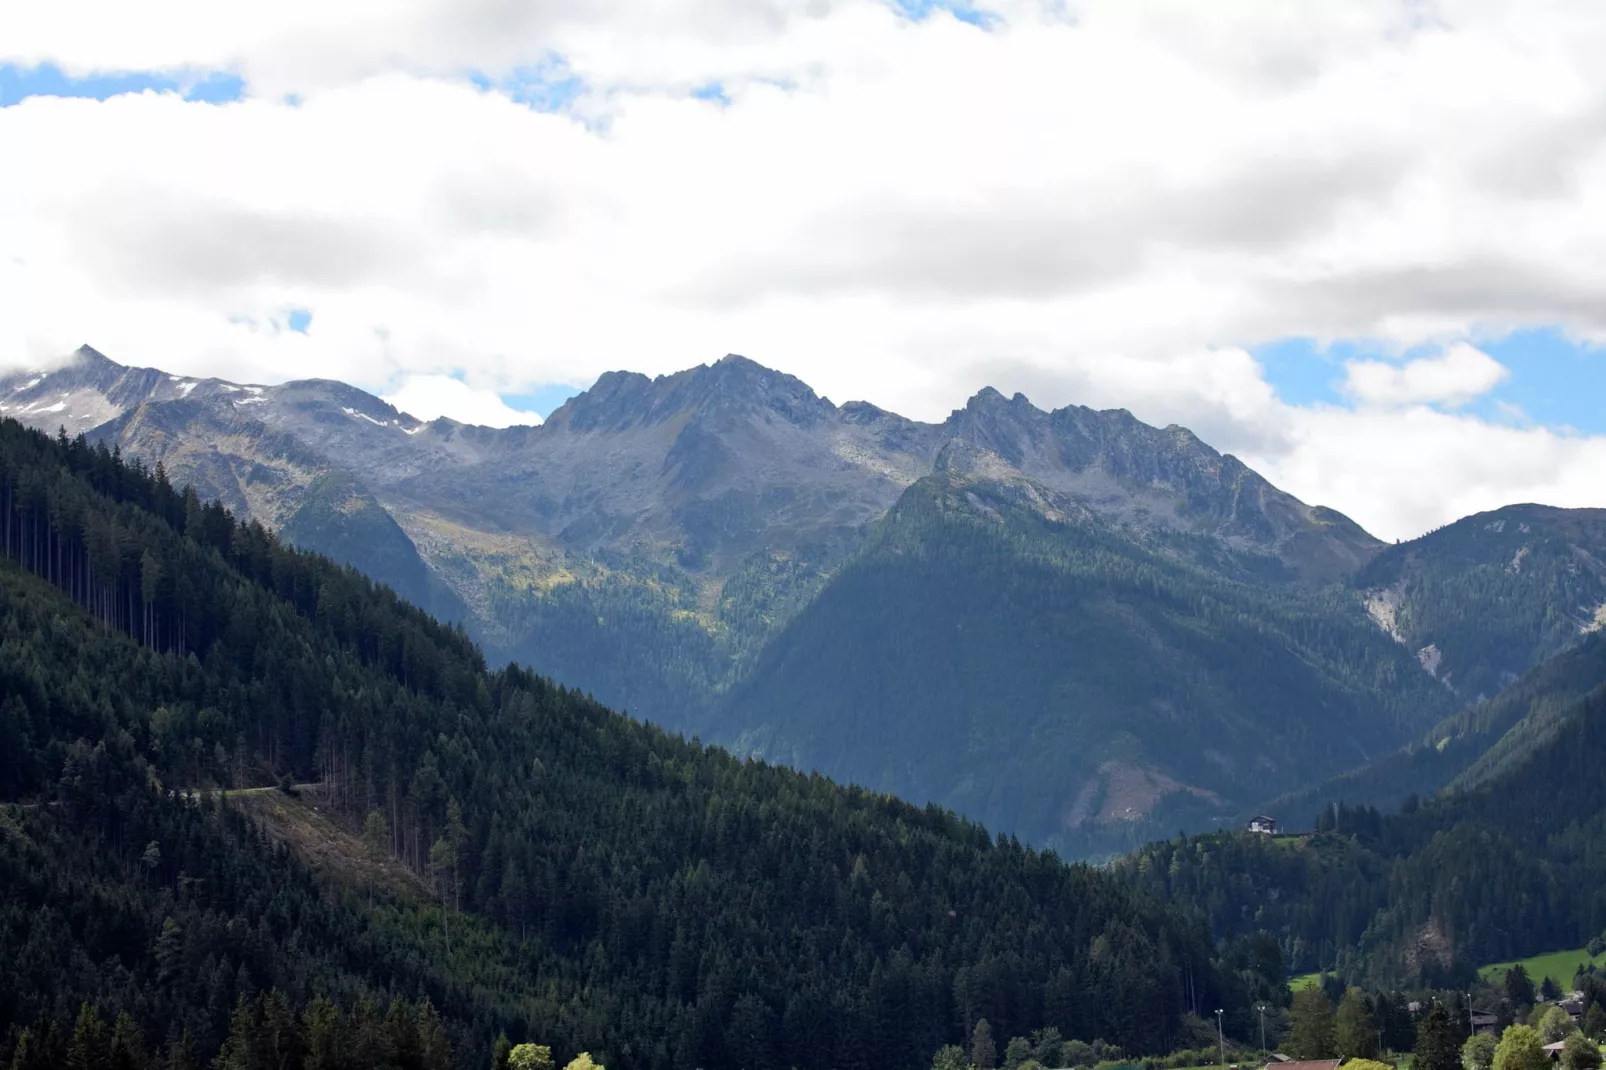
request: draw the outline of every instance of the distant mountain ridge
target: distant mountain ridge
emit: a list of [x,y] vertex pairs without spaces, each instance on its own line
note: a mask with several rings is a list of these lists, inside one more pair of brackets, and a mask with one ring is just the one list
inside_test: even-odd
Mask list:
[[[1303,503],[1181,427],[1153,428],[1123,410],[1043,409],[986,387],[941,423],[916,422],[864,402],[832,403],[795,378],[736,355],[663,377],[611,371],[535,426],[495,429],[413,418],[360,389],[321,379],[258,387],[122,367],[86,346],[66,368],[0,379],[0,413],[52,431],[59,424],[113,444],[292,540],[376,575],[443,619],[461,619],[494,660],[517,659],[643,718],[739,746],[755,745],[804,765],[945,799],[1040,842],[1056,842],[1075,810],[1077,827],[1146,819],[1182,799],[1219,798],[1188,820],[1218,820],[1253,802],[1254,775],[1208,786],[1138,746],[1118,777],[1149,785],[1132,817],[1092,805],[1091,796],[1111,791],[1111,773],[1064,765],[1068,783],[1045,783],[1014,812],[1039,815],[1016,826],[971,789],[890,773],[920,756],[842,753],[840,740],[807,744],[806,708],[767,704],[763,721],[748,719],[729,696],[752,695],[767,666],[784,663],[789,626],[853,567],[887,552],[872,535],[924,480],[959,489],[965,510],[1041,520],[1061,532],[1094,532],[1113,547],[1107,567],[1183,568],[1189,584],[1233,584],[1243,614],[1335,586],[1398,584],[1386,563],[1398,555],[1339,512]],[[1439,685],[1403,720],[1395,704],[1430,675],[1416,647],[1379,654],[1374,641],[1390,629],[1369,619],[1359,591],[1322,595],[1301,636],[1273,642],[1245,686],[1254,689],[1316,650],[1330,694],[1301,710],[1241,709],[1244,771],[1270,761],[1263,798],[1293,781],[1317,782],[1415,738],[1472,695]],[[1321,717],[1352,709],[1367,755],[1348,748],[1263,750],[1252,726]],[[1150,591],[1127,589],[1111,605],[1117,620],[1150,620]],[[1227,626],[1194,601],[1166,619],[1213,636]],[[1121,658],[1178,649],[1122,624]],[[1056,744],[1095,754],[1122,747],[1108,735]],[[1015,727],[998,733],[1028,751],[1048,737]],[[965,772],[985,783],[1017,763],[1007,758]],[[1058,717],[1051,706],[1021,711],[1024,725]],[[1358,665],[1392,665],[1379,679],[1359,683]],[[1042,678],[1024,688],[1045,703]],[[774,725],[790,723],[781,753]],[[1104,713],[1087,723],[1116,731]]]

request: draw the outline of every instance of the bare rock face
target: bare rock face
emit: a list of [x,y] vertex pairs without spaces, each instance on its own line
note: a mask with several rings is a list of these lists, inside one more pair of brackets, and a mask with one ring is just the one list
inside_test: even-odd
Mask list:
[[838,407],[797,379],[738,356],[655,379],[629,372],[609,372],[538,426],[495,430],[439,420],[425,424],[356,387],[322,379],[264,387],[178,377],[153,369],[127,369],[85,346],[65,368],[0,380],[0,412],[38,427],[94,433],[274,527],[289,521],[316,476],[337,469],[357,479],[408,527],[408,518],[536,539],[552,549],[674,563],[699,575],[719,578],[755,553],[800,550],[830,559],[854,551],[864,531],[914,480],[938,470],[1033,485],[1046,500],[1088,509],[1137,533],[1206,535],[1232,552],[1277,559],[1295,576],[1324,580],[1354,569],[1381,546],[1340,514],[1307,506],[1179,427],[1151,428],[1123,410],[1100,412],[1076,406],[1045,413],[1018,394],[1012,400],[985,388],[941,424],[921,424],[857,401]]
[[1383,545],[1337,511],[1309,506],[1276,488],[1231,455],[1221,455],[1183,427],[1154,428],[1123,410],[1097,411],[1076,405],[1044,413],[1018,393],[1010,400],[988,387],[943,424],[948,440],[935,462],[938,469],[996,478],[1013,472],[1054,497],[1073,500],[1128,532],[1206,536],[1228,552],[1277,560],[1295,577],[1324,583],[1351,572],[1378,551]]

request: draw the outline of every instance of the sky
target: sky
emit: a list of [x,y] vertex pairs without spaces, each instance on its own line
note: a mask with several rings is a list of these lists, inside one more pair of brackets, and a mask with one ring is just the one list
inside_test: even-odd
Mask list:
[[569,0],[150,0],[0,5],[0,367],[43,366],[87,342],[117,361],[256,383],[331,376],[380,393],[416,415],[502,425],[534,421],[610,368],[663,374],[736,352],[798,376],[835,401],[866,400],[915,418],[939,420],[987,384],[1047,408],[1079,403],[1186,426],[1305,500],[1341,509],[1384,538],[1408,538],[1469,513],[1519,501],[1606,506],[1606,6],[1594,0],[1350,0],[1342,5],[1180,0]]

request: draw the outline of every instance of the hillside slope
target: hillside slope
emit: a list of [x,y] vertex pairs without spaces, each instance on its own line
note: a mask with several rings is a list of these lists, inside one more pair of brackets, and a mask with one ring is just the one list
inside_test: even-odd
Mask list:
[[1325,810],[1312,839],[1231,834],[1179,839],[1148,846],[1117,868],[1134,885],[1199,911],[1218,932],[1269,931],[1288,950],[1293,972],[1336,967],[1352,979],[1383,983],[1466,983],[1480,963],[1510,960],[1548,949],[1579,946],[1606,927],[1606,764],[1606,642],[1596,640],[1534,672],[1513,691],[1513,709],[1525,712],[1499,735],[1493,759],[1440,795],[1387,815],[1373,808],[1336,805]]
[[1425,666],[1469,703],[1497,694],[1529,669],[1606,625],[1606,510],[1515,505],[1465,518],[1410,542],[1385,549],[1358,572],[1351,583],[1364,594],[1379,625],[1420,656]]
[[[27,968],[3,974],[0,1027],[45,1020],[67,1030],[79,999],[131,1013],[151,1038],[189,1027],[197,1044],[217,1042],[236,994],[275,986],[299,1005],[316,994],[427,997],[454,1022],[462,1065],[478,1065],[496,1027],[553,1043],[561,1054],[589,1049],[612,1068],[919,1066],[985,1016],[1003,1036],[1048,1025],[1136,1050],[1163,1050],[1178,1037],[1182,1010],[1216,1001],[1246,1030],[1251,995],[1242,976],[1217,972],[1206,933],[1103,874],[1024,849],[949,815],[684,743],[517,669],[491,673],[469,641],[351,571],[281,545],[266,531],[79,440],[66,444],[0,420],[0,800],[10,801],[0,858],[18,895],[0,907],[0,955]],[[322,782],[328,815],[354,829],[373,824],[372,846],[429,881],[439,903],[366,908],[359,893],[316,888],[290,856],[269,850],[233,818],[173,791],[281,780]]]
[[1031,484],[991,482],[949,474],[924,479],[903,496],[859,558],[841,571],[768,649],[729,698],[713,735],[734,738],[742,749],[921,800],[931,799],[1076,854],[1126,848],[1166,830],[1224,820],[1276,791],[1395,749],[1449,711],[1453,698],[1341,595],[1282,590],[1203,569],[1164,538],[1143,545],[1069,497],[1050,502]]

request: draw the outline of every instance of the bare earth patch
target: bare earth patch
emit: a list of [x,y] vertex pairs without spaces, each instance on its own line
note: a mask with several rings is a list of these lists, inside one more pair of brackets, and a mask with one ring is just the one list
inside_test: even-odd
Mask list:
[[432,894],[425,881],[394,859],[373,859],[358,836],[323,812],[319,785],[304,785],[294,797],[274,788],[229,792],[226,803],[249,816],[275,841],[284,843],[321,878],[333,880],[357,892],[367,893],[370,889],[389,898],[411,899]]

